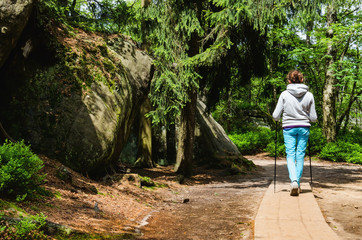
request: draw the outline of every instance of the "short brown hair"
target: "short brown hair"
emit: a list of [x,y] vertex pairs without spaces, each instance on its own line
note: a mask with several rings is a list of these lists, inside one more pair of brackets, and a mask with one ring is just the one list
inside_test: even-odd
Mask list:
[[303,74],[297,70],[291,70],[287,75],[287,80],[290,80],[291,83],[301,83],[303,78]]

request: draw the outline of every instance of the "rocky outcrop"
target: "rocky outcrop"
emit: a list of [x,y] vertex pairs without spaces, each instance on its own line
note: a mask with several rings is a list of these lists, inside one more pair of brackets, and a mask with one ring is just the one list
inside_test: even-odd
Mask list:
[[238,174],[243,173],[255,167],[253,163],[242,156],[235,144],[230,140],[222,126],[206,111],[206,105],[202,101],[198,100],[197,103],[197,109],[196,113],[197,119],[196,139],[196,144],[195,153],[200,161],[209,165],[222,168],[229,172],[231,174]]
[[[57,159],[76,170],[93,176],[103,174],[111,167],[118,162],[119,156],[129,137],[134,118],[139,111],[140,105],[148,94],[153,73],[152,59],[138,48],[131,39],[120,35],[105,36],[92,33],[87,33],[78,29],[67,29],[63,26],[52,26],[47,30],[39,31],[36,26],[27,26],[15,52],[4,66],[0,74],[3,76],[0,100],[1,121],[8,132],[15,140],[23,139],[31,144],[34,150]],[[27,57],[23,56],[21,47],[28,43],[32,44]]]
[[0,68],[4,63],[12,50],[15,46],[23,30],[27,23],[28,19],[30,15],[33,4],[33,0],[1,0],[0,3]]
[[[115,38],[106,40],[107,46],[100,45],[108,56],[103,59],[108,64],[114,64],[115,70],[109,70],[110,77],[99,82],[93,80],[89,89],[82,91],[82,97],[76,96],[80,101],[76,104],[71,100],[64,105],[72,106],[74,115],[69,116],[73,121],[66,139],[66,150],[68,157],[74,155],[73,160],[78,162],[78,168],[85,164],[87,171],[93,171],[117,162],[130,134],[131,128],[136,115],[139,111],[141,105],[148,93],[150,81],[153,75],[153,70],[151,58],[136,48],[132,42],[118,37],[113,37]],[[114,75],[112,79],[112,71],[114,71]]]
[[230,140],[222,126],[217,122],[214,119],[210,114],[206,112],[206,105],[202,101],[198,100],[197,103],[197,120],[199,127],[199,133],[195,134],[201,136],[199,141],[201,146],[203,146],[204,150],[204,154],[208,156],[240,156],[241,154],[235,144]]

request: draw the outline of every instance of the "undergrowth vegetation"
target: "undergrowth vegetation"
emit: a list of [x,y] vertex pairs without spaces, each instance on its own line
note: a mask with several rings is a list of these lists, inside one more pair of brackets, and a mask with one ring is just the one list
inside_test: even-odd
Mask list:
[[33,216],[25,217],[18,221],[14,223],[10,223],[5,221],[1,221],[1,215],[0,218],[0,238],[4,240],[39,240],[52,239],[44,233],[42,229],[46,222],[46,217],[42,214]]
[[[310,148],[311,154],[319,157],[322,159],[340,162],[345,162],[362,164],[362,132],[358,127],[338,136],[337,141],[328,143],[323,135],[321,128],[316,127],[312,127],[310,134]],[[269,128],[259,127],[250,131],[236,132],[229,134],[230,139],[234,142],[242,154],[254,154],[262,152],[268,152],[270,156],[275,156],[275,130],[270,130]],[[285,156],[285,149],[283,136],[283,132],[281,129],[278,133],[277,150],[276,148],[277,156]],[[309,148],[308,146],[307,153],[308,154]]]
[[38,173],[43,167],[43,161],[31,151],[30,146],[25,145],[23,141],[15,143],[7,142],[0,146],[0,195],[6,197],[16,199],[17,201],[21,201],[27,198],[36,196],[38,194],[44,194],[45,190],[40,186],[44,181],[45,176]]
[[263,151],[267,146],[273,139],[273,136],[270,129],[262,127],[258,128],[254,130],[249,132],[235,132],[229,135],[229,137],[235,144],[238,147],[239,151],[243,154],[254,154]]

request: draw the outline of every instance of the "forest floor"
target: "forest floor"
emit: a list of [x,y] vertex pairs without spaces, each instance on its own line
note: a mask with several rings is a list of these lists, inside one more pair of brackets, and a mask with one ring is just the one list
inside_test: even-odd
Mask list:
[[[265,153],[253,156],[245,156],[257,165],[257,169],[244,175],[232,176],[227,176],[223,170],[207,169],[200,167],[195,169],[195,175],[180,185],[177,181],[178,176],[173,172],[171,167],[159,167],[152,169],[131,169],[131,173],[147,176],[156,183],[156,187],[139,187],[139,182],[127,181],[120,181],[122,174],[109,176],[100,181],[93,181],[68,169],[66,178],[61,179],[56,176],[60,169],[65,169],[61,164],[53,160],[43,157],[45,163],[44,172],[48,174],[46,188],[54,193],[56,197],[47,197],[18,204],[30,214],[44,213],[49,221],[68,226],[76,230],[92,234],[109,235],[116,236],[111,239],[121,239],[126,236],[132,239],[183,239],[203,240],[222,239],[254,239],[254,220],[264,194],[273,178],[274,158],[268,157]],[[358,165],[313,160],[313,192],[327,222],[341,239],[362,239],[362,166]],[[285,159],[279,158],[277,168],[277,182],[288,182]],[[303,181],[309,181],[309,164],[306,163]],[[7,212],[15,210],[8,208]]]

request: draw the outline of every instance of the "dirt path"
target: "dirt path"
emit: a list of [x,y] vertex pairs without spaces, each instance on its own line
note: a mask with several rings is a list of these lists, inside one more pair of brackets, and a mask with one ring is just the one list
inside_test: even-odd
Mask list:
[[341,239],[352,240],[358,240],[362,239],[362,166],[338,163],[322,162],[314,162],[314,184],[313,193],[324,216],[327,222],[334,231],[338,234]]
[[[156,211],[146,219],[148,223],[141,229],[143,236],[139,239],[191,239],[195,240],[218,239],[254,239],[253,230],[254,219],[263,196],[273,177],[274,160],[264,155],[248,156],[258,167],[257,171],[235,178],[219,178],[215,177],[208,181],[195,184],[195,179],[199,179],[197,174],[194,178],[193,184],[184,186],[175,192],[170,191],[167,198],[159,205],[155,207]],[[313,161],[314,187],[313,192],[324,215],[331,228],[343,239],[362,239],[362,166],[318,161]],[[277,181],[288,182],[285,160],[279,159],[277,170]],[[303,181],[309,182],[309,166],[306,166]]]
[[252,239],[253,219],[269,181],[265,180],[263,181],[250,179],[244,182],[220,183],[212,183],[205,185],[199,185],[185,188],[177,194],[174,199],[164,206],[150,220],[150,224],[144,229],[145,235],[142,239],[198,239],[202,240],[209,239]]

